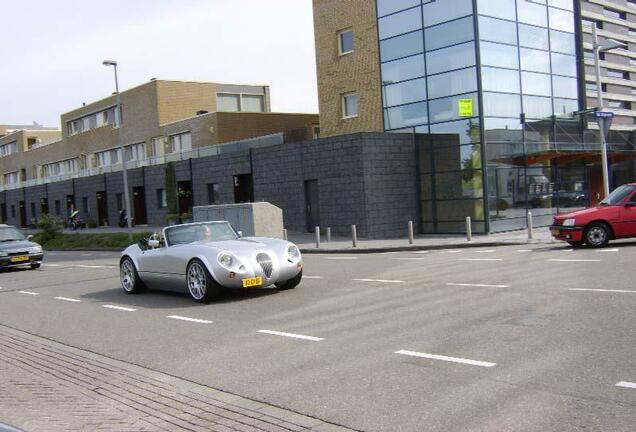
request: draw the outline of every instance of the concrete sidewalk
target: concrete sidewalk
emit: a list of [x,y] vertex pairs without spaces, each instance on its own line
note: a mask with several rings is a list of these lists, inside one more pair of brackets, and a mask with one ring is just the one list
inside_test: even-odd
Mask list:
[[307,233],[289,233],[289,240],[297,244],[303,253],[369,253],[399,251],[437,249],[450,249],[472,247],[487,247],[505,245],[546,244],[555,242],[550,233],[548,227],[534,229],[533,239],[529,240],[527,230],[507,232],[487,235],[473,235],[472,241],[468,242],[465,235],[421,235],[415,236],[413,244],[409,244],[408,238],[374,240],[358,239],[357,246],[353,248],[351,238],[337,237],[332,237],[331,241],[327,242],[324,233],[321,237],[321,243],[319,248],[316,247],[315,235]]

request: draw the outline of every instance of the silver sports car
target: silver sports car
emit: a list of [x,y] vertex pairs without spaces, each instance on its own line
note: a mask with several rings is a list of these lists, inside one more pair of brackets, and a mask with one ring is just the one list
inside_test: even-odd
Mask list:
[[177,291],[187,291],[195,301],[204,303],[217,298],[225,288],[260,288],[274,285],[280,289],[292,289],[301,282],[303,262],[301,254],[297,246],[287,241],[270,238],[256,237],[241,238],[229,223],[224,221],[215,221],[169,226],[123,251],[120,261],[120,278],[123,289],[128,293],[137,293],[148,287]]

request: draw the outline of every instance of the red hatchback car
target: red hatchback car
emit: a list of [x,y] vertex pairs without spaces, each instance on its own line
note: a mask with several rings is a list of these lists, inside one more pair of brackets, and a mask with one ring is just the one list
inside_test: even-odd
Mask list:
[[636,183],[632,183],[621,186],[615,190],[595,207],[574,212],[555,216],[553,225],[550,227],[552,235],[558,240],[563,240],[574,246],[580,246],[586,244],[591,247],[602,247],[607,245],[610,240],[623,238],[636,237]]

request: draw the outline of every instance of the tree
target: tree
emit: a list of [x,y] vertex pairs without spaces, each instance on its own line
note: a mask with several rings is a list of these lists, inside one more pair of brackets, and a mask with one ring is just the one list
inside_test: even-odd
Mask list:
[[171,215],[178,215],[177,183],[174,162],[167,162],[165,169],[165,175],[164,184],[166,196],[166,200],[169,217]]

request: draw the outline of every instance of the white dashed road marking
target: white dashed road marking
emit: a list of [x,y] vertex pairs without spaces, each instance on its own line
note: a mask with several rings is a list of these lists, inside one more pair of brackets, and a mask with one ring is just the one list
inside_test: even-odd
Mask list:
[[475,251],[475,253],[492,253],[496,251],[494,250],[479,250]]
[[116,266],[100,265],[77,265],[74,267],[81,268],[100,269],[112,269],[117,268]]
[[112,305],[102,305],[102,307],[112,309],[130,312],[133,312],[137,310],[138,309]]
[[394,353],[397,354],[410,356],[450,362],[459,363],[477,366],[484,367],[492,367],[496,366],[496,363],[487,362],[446,356],[431,354],[417,352],[404,350],[401,350]]
[[636,389],[636,383],[631,382],[621,381],[616,384],[617,387],[621,387],[625,388]]
[[55,299],[68,302],[72,302],[77,303],[81,302],[81,300],[64,297],[55,297]]
[[598,259],[550,259],[547,261],[552,262],[599,262],[602,260]]
[[341,257],[329,257],[326,259],[333,260],[356,260],[359,258],[357,257],[352,257],[345,256]]
[[503,261],[503,259],[499,258],[463,258],[465,259],[461,259],[461,261]]
[[447,250],[446,253],[459,253],[462,251],[460,250]]
[[481,284],[461,283],[446,283],[447,286],[469,287],[481,287],[502,288],[509,288],[509,285],[499,285]]
[[399,258],[391,258],[392,260],[396,260],[413,261],[420,261],[427,260],[427,258],[421,257],[401,257]]
[[427,254],[431,252],[427,250],[423,250],[421,251],[415,251],[411,253],[418,254]]
[[292,338],[313,341],[321,341],[325,339],[317,337],[316,337],[297,334],[267,330],[258,330],[259,333],[261,333],[279,336]]
[[523,249],[521,250],[517,250],[517,252],[522,253],[532,252],[532,250],[528,249]]
[[187,317],[172,315],[166,317],[166,318],[178,320],[191,322],[203,324],[210,324],[213,322],[212,321],[200,319],[191,318]]
[[322,279],[322,276],[303,276],[303,279]]
[[599,292],[620,293],[632,293],[636,294],[636,291],[626,290],[622,290],[602,289],[592,289],[574,288],[570,288],[567,290],[572,291],[584,291]]
[[352,279],[352,281],[365,282],[369,282],[388,283],[404,283],[404,281],[400,280],[393,280],[373,279]]
[[44,267],[60,267],[60,264],[43,264]]
[[17,291],[22,294],[30,295],[35,296],[40,294],[35,292],[29,291]]
[[619,249],[615,248],[616,249],[599,249],[595,251],[597,252],[619,252]]

